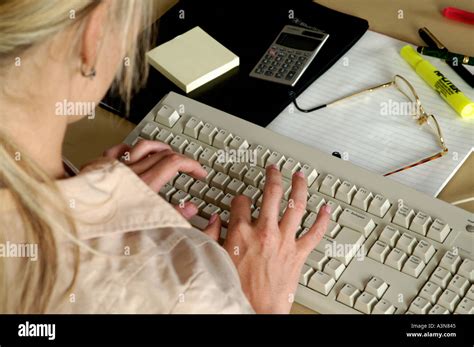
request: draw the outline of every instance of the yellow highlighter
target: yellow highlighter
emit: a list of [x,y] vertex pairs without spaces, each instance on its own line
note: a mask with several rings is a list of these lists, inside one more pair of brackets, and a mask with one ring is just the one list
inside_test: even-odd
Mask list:
[[449,80],[434,66],[428,61],[421,57],[411,45],[405,45],[400,52],[401,56],[412,66],[419,76],[429,85],[440,94],[440,95],[454,110],[464,118],[474,117],[474,102],[467,97]]

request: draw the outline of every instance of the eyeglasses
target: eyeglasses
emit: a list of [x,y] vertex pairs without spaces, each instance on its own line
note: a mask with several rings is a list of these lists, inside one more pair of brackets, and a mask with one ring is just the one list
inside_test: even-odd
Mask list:
[[370,88],[357,92],[345,97],[336,100],[332,102],[308,109],[304,109],[299,106],[296,100],[295,94],[291,91],[290,96],[294,105],[300,112],[309,113],[323,108],[332,106],[345,100],[370,92],[394,86],[414,105],[415,112],[412,115],[418,124],[422,126],[427,124],[433,132],[441,149],[439,152],[407,165],[384,174],[385,177],[420,165],[442,157],[448,152],[440,126],[435,116],[426,112],[421,104],[419,97],[414,88],[405,78],[399,75],[395,75],[392,81]]

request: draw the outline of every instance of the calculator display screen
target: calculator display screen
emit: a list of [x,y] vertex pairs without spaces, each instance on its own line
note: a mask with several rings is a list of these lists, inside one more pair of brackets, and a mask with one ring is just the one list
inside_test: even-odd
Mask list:
[[321,41],[302,36],[286,33],[281,33],[276,42],[277,44],[291,48],[301,50],[312,51],[316,49]]

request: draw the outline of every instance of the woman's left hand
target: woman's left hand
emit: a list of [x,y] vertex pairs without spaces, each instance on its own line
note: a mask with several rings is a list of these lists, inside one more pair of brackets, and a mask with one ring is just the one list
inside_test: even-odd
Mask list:
[[[202,167],[200,163],[173,151],[169,145],[157,141],[141,140],[133,147],[123,144],[116,145],[107,150],[103,154],[106,160],[115,159],[121,161],[139,176],[153,191],[157,192],[179,172],[185,173],[197,179],[201,179],[205,177],[207,173]],[[174,207],[187,219],[195,215],[198,211],[197,207],[189,201],[182,205]]]

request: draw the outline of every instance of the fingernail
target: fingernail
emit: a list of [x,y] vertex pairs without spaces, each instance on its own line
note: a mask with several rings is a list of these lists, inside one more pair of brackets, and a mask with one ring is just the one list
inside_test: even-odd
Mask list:
[[302,178],[305,178],[304,172],[300,171],[298,171],[294,173],[294,175]]
[[331,213],[331,207],[327,204],[325,204],[324,207],[323,206],[325,212],[329,214]]
[[273,164],[269,165],[269,167],[270,169],[279,170],[278,166],[276,164]]
[[218,215],[216,214],[212,214],[209,220],[208,226],[209,225],[210,225],[214,224],[217,219]]

